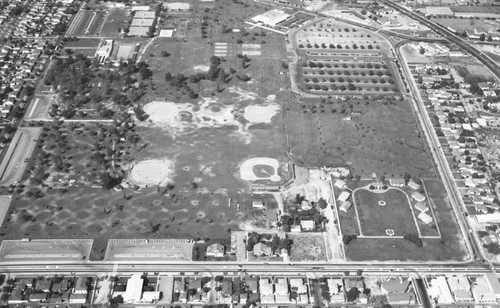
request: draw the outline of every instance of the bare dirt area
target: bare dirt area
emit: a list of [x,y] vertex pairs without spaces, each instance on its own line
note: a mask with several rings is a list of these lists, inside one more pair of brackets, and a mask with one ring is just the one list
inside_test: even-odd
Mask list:
[[288,234],[288,238],[292,239],[293,243],[292,248],[290,254],[290,261],[327,261],[326,248],[324,238],[322,234],[309,234],[305,233],[303,234]]

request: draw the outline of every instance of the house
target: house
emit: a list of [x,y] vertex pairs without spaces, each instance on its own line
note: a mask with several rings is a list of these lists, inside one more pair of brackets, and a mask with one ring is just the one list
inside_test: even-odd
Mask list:
[[471,278],[472,282],[471,286],[472,294],[476,304],[482,304],[495,303],[497,300],[495,293],[491,290],[488,282],[485,276],[475,277]]
[[475,215],[475,219],[476,219],[478,223],[483,223],[487,224],[492,223],[500,223],[500,213],[498,212],[494,212],[496,213],[488,214]]
[[382,181],[374,181],[376,182],[372,182],[371,185],[372,187],[373,185],[374,189],[383,189],[385,185],[384,184]]
[[422,194],[418,192],[413,192],[412,195],[412,197],[415,201],[420,202],[424,202],[426,199],[426,197]]
[[432,276],[430,277],[426,277],[424,281],[427,288],[427,292],[430,298],[434,303],[439,304],[450,304],[455,303],[445,277],[443,276]]
[[195,290],[199,292],[202,290],[202,279],[198,277],[194,278],[189,278],[188,283],[188,290]]
[[415,208],[421,212],[427,212],[429,209],[429,207],[422,202],[418,202],[415,204]]
[[233,282],[230,280],[226,279],[222,281],[222,285],[221,292],[222,297],[227,298],[231,297],[233,293]]
[[73,288],[73,293],[76,294],[85,294],[86,296],[88,288],[86,284],[86,278],[82,277],[77,277],[76,281]]
[[342,203],[339,209],[341,211],[346,212],[352,207],[352,203],[348,201],[346,201]]
[[334,186],[340,189],[343,189],[347,187],[346,182],[342,180],[336,180],[334,184]]
[[289,281],[290,285],[290,289],[292,297],[295,297],[295,302],[299,304],[308,304],[309,302],[308,290],[306,281],[302,278],[290,278]]
[[143,292],[141,301],[147,303],[152,303],[158,301],[160,298],[160,292],[158,291],[146,291],[144,292]]
[[398,187],[404,187],[405,185],[405,180],[403,179],[390,179],[389,181],[391,186]]
[[262,303],[274,303],[274,295],[273,297],[274,291],[274,285],[271,280],[270,278],[263,278],[261,277],[259,281],[261,300]]
[[20,304],[28,301],[27,300],[26,298],[25,298],[22,286],[19,284],[17,284],[14,288],[9,296],[8,301],[9,304]]
[[315,228],[315,224],[313,220],[301,220],[300,226],[301,224],[301,229],[304,231],[313,231]]
[[408,186],[415,190],[421,189],[420,188],[421,186],[414,181],[415,180],[410,179],[408,183]]
[[223,257],[225,253],[225,248],[222,244],[216,243],[213,244],[207,247],[206,254],[206,256],[217,257]]
[[87,299],[87,294],[74,293],[69,295],[69,303],[72,304],[85,304]]
[[456,302],[470,302],[474,300],[471,291],[471,286],[469,282],[468,278],[462,275],[455,275],[451,276],[448,276],[448,284],[451,292]]
[[492,273],[488,273],[486,274],[485,275],[486,281],[487,281],[490,288],[496,296],[497,300],[500,299],[500,283],[496,274]]
[[486,205],[482,204],[478,204],[476,203],[474,204],[475,210],[478,213],[486,214],[488,213],[488,209],[487,209]]
[[46,293],[50,292],[51,288],[52,281],[45,278],[37,280],[35,287],[35,290],[41,292],[46,292]]
[[342,280],[339,278],[330,278],[328,279],[327,280],[327,284],[330,295],[330,302],[333,303],[343,303],[344,301],[344,296]]
[[302,200],[301,205],[301,209],[303,210],[307,210],[312,209],[312,206],[310,202],[306,200]]
[[256,245],[255,243],[253,250],[253,254],[256,256],[271,256],[272,254],[272,249],[267,244],[263,243],[257,243]]
[[34,293],[30,294],[29,299],[30,302],[46,302],[48,298],[48,293],[43,292],[41,293]]
[[417,216],[424,224],[428,224],[432,222],[433,220],[431,216],[424,212],[422,212]]
[[133,274],[127,281],[127,283],[125,293],[123,297],[124,302],[132,303],[140,301],[142,296],[142,291],[144,283],[144,279],[138,274]]
[[252,207],[255,208],[261,209],[264,208],[264,202],[261,200],[253,200],[252,203]]
[[276,303],[290,303],[290,299],[288,285],[287,278],[276,278],[275,283],[274,281],[275,290],[274,294]]
[[390,277],[381,281],[381,289],[384,294],[397,293],[403,293],[407,291],[409,287],[411,281],[407,278],[399,277]]
[[346,191],[342,191],[338,198],[338,201],[343,202],[347,201],[349,199],[350,195],[350,193]]

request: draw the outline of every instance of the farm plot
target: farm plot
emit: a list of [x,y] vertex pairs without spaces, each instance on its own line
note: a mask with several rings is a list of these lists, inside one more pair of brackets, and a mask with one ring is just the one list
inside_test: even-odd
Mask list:
[[354,204],[361,228],[361,235],[368,236],[402,236],[406,234],[417,234],[417,229],[415,224],[416,220],[411,209],[411,204],[409,199],[404,191],[397,189],[391,189],[384,193],[375,193],[363,188],[354,190],[353,197]]
[[79,11],[68,28],[65,36],[95,36],[99,35],[100,30],[106,17],[106,11]]

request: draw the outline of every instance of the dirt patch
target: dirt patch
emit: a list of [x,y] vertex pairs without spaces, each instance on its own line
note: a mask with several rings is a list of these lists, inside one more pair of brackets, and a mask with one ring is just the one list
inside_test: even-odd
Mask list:
[[245,119],[252,123],[270,123],[272,119],[280,109],[279,105],[273,104],[266,106],[247,106],[244,110],[244,115]]
[[140,186],[146,187],[153,185],[165,185],[169,182],[171,182],[174,174],[174,161],[165,159],[163,160],[147,160],[136,163],[132,168],[129,175],[128,180]]
[[[277,182],[281,180],[281,178],[278,174],[279,163],[276,159],[261,157],[257,157],[255,158],[251,158],[243,162],[240,167],[240,175],[241,179],[249,181],[264,180],[268,180]],[[258,172],[259,173],[254,172],[256,167]],[[272,173],[266,172],[271,170],[272,167]],[[261,167],[267,167],[265,170]],[[260,170],[264,170],[264,171],[260,172]]]
[[347,138],[343,138],[342,141],[344,144],[352,146],[356,146],[360,144],[360,141],[358,139],[350,137],[345,137]]

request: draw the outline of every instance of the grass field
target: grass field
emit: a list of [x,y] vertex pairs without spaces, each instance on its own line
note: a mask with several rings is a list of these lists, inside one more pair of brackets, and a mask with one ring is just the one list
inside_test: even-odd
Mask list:
[[[362,234],[368,236],[386,236],[386,229],[393,229],[394,235],[399,236],[406,234],[417,233],[414,219],[409,202],[405,193],[397,189],[391,189],[384,193],[374,193],[364,189],[359,189],[354,192],[353,196],[361,224]],[[383,201],[387,204],[384,206],[378,205],[379,201]]]
[[120,35],[120,30],[125,28],[128,25],[127,22],[130,17],[130,11],[126,9],[111,9],[108,14],[102,27],[100,34],[105,37],[111,37],[115,36],[116,37]]
[[[352,100],[345,103],[315,101],[302,99],[299,103],[288,103],[286,115],[290,140],[290,150],[297,163],[312,166],[342,166],[349,165],[353,173],[368,176],[373,172],[382,173],[390,177],[402,177],[405,172],[421,177],[434,175],[431,162],[427,154],[425,141],[419,132],[417,124],[412,116],[411,107],[407,101],[395,101],[389,104],[383,100]],[[360,115],[352,116],[351,120],[344,120],[354,110],[360,111]]]
[[99,45],[101,40],[96,38],[80,38],[80,39],[68,41],[63,44],[67,48],[73,48],[77,49],[82,48],[92,48],[96,49]]

